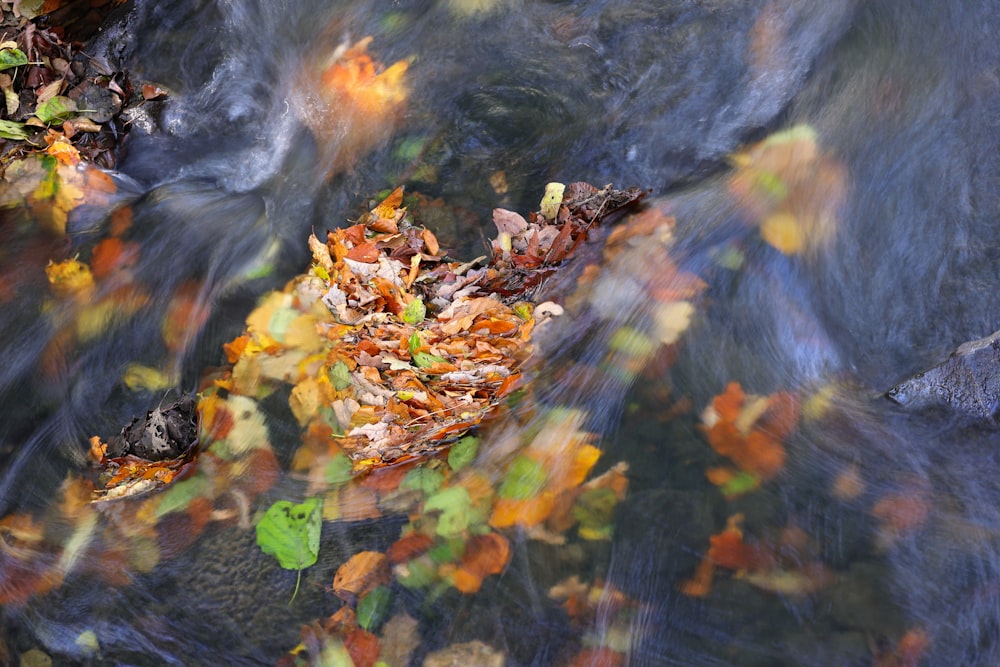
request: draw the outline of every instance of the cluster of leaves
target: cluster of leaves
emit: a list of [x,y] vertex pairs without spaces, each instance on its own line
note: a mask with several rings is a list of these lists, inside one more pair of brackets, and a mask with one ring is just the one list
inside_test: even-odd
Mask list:
[[[717,466],[706,470],[706,476],[730,501],[753,491],[763,483],[773,479],[785,468],[787,455],[783,442],[798,426],[800,407],[796,396],[788,392],[779,392],[766,396],[746,394],[738,382],[730,382],[723,393],[715,397],[702,413],[699,429],[716,453],[729,459],[735,466]],[[710,547],[692,577],[683,583],[681,589],[687,596],[700,597],[709,594],[715,571],[720,568],[734,572],[735,576],[763,590],[788,595],[806,595],[820,590],[833,579],[818,557],[816,545],[806,533],[794,525],[785,526],[753,543],[744,541],[743,514],[737,513],[730,517],[724,530],[710,538]]]
[[44,147],[43,137],[49,128],[59,128],[91,162],[107,167],[114,166],[117,146],[126,128],[117,118],[133,93],[127,74],[114,71],[82,53],[71,43],[63,41],[58,31],[40,26],[41,19],[69,4],[51,1],[43,3],[25,2],[3,2],[3,40],[0,44],[0,89],[3,93],[3,103],[0,107],[0,156],[20,155]]
[[710,469],[707,474],[711,482],[719,486],[727,497],[734,497],[757,487],[761,482],[773,479],[785,467],[786,453],[782,441],[797,427],[799,411],[798,400],[792,393],[778,392],[768,396],[746,395],[738,382],[730,382],[723,393],[715,397],[710,405],[702,412],[700,430],[715,451],[731,460],[738,468],[722,467]]
[[846,194],[846,171],[840,162],[820,150],[815,132],[810,126],[800,125],[772,135],[732,156],[731,161],[735,169],[729,179],[729,189],[746,215],[759,225],[762,239],[783,253],[790,255],[816,250],[828,243],[835,233],[837,214]]

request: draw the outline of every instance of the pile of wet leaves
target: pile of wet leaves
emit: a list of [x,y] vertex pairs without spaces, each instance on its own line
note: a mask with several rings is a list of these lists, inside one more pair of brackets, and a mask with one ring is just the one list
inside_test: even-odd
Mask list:
[[104,59],[88,55],[77,37],[88,35],[115,6],[112,2],[85,3],[77,2],[0,2],[2,13],[0,36],[0,89],[3,93],[3,103],[0,107],[0,165],[47,147],[45,136],[56,129],[70,141],[86,160],[106,168],[115,167],[117,150],[128,129],[121,115],[126,106],[162,95],[158,89],[134,90],[126,72],[117,70]]

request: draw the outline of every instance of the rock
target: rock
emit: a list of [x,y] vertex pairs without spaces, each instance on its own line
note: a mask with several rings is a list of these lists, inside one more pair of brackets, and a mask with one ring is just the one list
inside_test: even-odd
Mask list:
[[909,409],[919,410],[938,408],[986,422],[994,423],[997,410],[1000,405],[1000,330],[984,338],[965,343],[956,349],[949,358],[940,364],[901,383],[887,392],[887,397],[900,405]]
[[477,665],[483,667],[504,667],[506,661],[503,653],[496,650],[481,641],[472,641],[465,643],[455,644],[447,648],[436,651],[427,655],[423,662],[423,667],[463,667],[467,665]]

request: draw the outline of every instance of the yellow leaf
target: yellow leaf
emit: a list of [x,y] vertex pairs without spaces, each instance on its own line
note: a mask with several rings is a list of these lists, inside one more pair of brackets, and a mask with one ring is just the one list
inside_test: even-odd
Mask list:
[[95,284],[89,266],[74,258],[56,263],[50,261],[45,270],[52,292],[61,297],[78,296],[85,296],[89,294]]
[[124,384],[132,391],[139,391],[143,390],[157,392],[172,387],[175,383],[173,378],[159,369],[141,364],[133,363],[126,367],[122,379]]
[[565,190],[565,185],[557,182],[547,183],[543,197],[540,203],[540,213],[547,219],[552,220],[557,216],[563,197]]
[[761,234],[765,241],[786,255],[792,255],[798,253],[802,250],[805,241],[803,231],[795,217],[791,214],[786,212],[777,212],[766,217],[761,225]]
[[693,305],[686,301],[679,301],[659,305],[653,315],[655,324],[655,335],[661,344],[666,345],[674,344],[688,327],[694,311]]

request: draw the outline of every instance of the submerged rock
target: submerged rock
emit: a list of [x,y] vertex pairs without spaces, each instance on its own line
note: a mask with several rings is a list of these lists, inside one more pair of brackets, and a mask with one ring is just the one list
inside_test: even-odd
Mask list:
[[916,410],[939,408],[962,415],[993,423],[1000,403],[1000,330],[984,338],[965,343],[957,348],[947,360],[932,368],[916,375],[889,390],[886,396],[903,407]]

